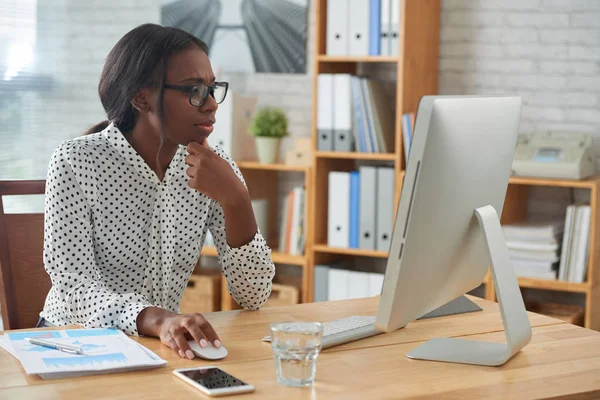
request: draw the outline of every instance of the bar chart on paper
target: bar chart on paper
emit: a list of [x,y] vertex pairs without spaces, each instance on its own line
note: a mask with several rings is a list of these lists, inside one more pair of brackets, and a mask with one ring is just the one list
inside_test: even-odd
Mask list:
[[58,371],[63,371],[66,369],[96,369],[96,367],[106,366],[110,366],[110,368],[122,368],[127,366],[127,357],[122,353],[111,353],[113,354],[92,355],[81,357],[65,357],[43,358],[45,365],[49,368]]
[[[39,374],[45,377],[63,377],[70,373],[93,373],[97,371],[121,371],[129,369],[149,368],[165,365],[166,361],[128,337],[121,331],[114,329],[83,329],[81,330],[62,330],[39,332],[11,333],[7,334],[11,346],[15,352],[17,357],[28,374]],[[58,350],[33,344],[26,340],[31,337],[42,338],[56,343],[72,345],[83,349],[83,354],[71,354]]]

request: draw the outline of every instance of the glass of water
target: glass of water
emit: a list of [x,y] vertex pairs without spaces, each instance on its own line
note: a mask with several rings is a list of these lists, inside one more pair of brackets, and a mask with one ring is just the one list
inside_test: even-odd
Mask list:
[[313,384],[316,372],[316,363],[317,357],[321,349],[323,332],[323,324],[316,322],[282,322],[270,324],[271,338],[271,343],[274,354],[277,381],[285,385],[292,386],[309,386]]

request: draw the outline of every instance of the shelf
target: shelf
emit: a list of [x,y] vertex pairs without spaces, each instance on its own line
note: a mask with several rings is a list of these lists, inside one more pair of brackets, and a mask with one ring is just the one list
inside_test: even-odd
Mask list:
[[561,179],[538,178],[532,177],[523,177],[511,176],[508,183],[513,184],[525,185],[544,186],[561,187],[572,188],[591,188],[600,184],[600,176],[595,176],[588,179],[581,180]]
[[326,152],[322,151],[316,152],[316,158],[324,158],[345,159],[368,160],[374,160],[395,161],[397,155],[393,153],[373,153],[351,152],[344,152],[330,151]]
[[309,170],[309,166],[295,165],[290,165],[278,163],[266,164],[261,163],[254,161],[240,161],[236,163],[240,169],[266,170],[277,171],[282,171],[301,172],[305,173]]
[[[588,283],[575,283],[566,281],[541,279],[518,277],[518,283],[520,287],[525,288],[560,291],[576,293],[586,293],[589,291],[589,287]],[[484,283],[487,284],[491,283],[489,272],[484,279]]]
[[[271,257],[274,263],[279,264],[284,264],[297,265],[301,266],[305,264],[306,258],[303,256],[290,255],[288,254],[271,251]],[[204,247],[201,252],[201,256],[215,257],[217,256],[217,252],[215,247]]]
[[318,55],[318,62],[323,62],[338,63],[336,62],[345,63],[379,63],[383,62],[390,63],[394,63],[399,61],[399,58],[394,56],[340,56]]
[[341,248],[332,247],[325,245],[314,245],[313,248],[316,252],[336,254],[349,255],[356,256],[369,257],[388,258],[388,252],[368,250],[359,249]]

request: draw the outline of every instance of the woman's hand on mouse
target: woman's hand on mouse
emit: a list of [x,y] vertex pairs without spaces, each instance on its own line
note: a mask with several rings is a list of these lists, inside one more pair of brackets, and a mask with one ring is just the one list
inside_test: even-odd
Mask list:
[[194,355],[187,341],[193,339],[203,348],[207,347],[211,342],[216,349],[222,346],[218,336],[213,328],[207,320],[199,313],[193,314],[176,314],[165,318],[160,325],[158,335],[162,343],[169,347],[183,358],[193,359]]
[[188,166],[186,173],[190,179],[188,181],[188,186],[202,193],[224,205],[237,203],[244,200],[247,196],[247,190],[235,173],[228,162],[215,153],[209,148],[206,139],[200,144],[196,142],[192,142],[186,147],[189,154],[185,159],[185,162]]

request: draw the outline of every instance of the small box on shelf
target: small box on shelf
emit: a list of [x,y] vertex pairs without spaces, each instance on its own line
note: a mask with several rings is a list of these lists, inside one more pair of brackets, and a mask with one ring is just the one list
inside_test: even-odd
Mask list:
[[198,274],[194,272],[191,276],[180,303],[180,309],[181,313],[193,313],[219,311],[221,302],[221,276],[218,270],[214,272],[205,272]]
[[298,138],[294,140],[294,145],[292,149],[287,151],[285,157],[284,163],[287,165],[302,166],[309,167],[312,161],[311,138]]

